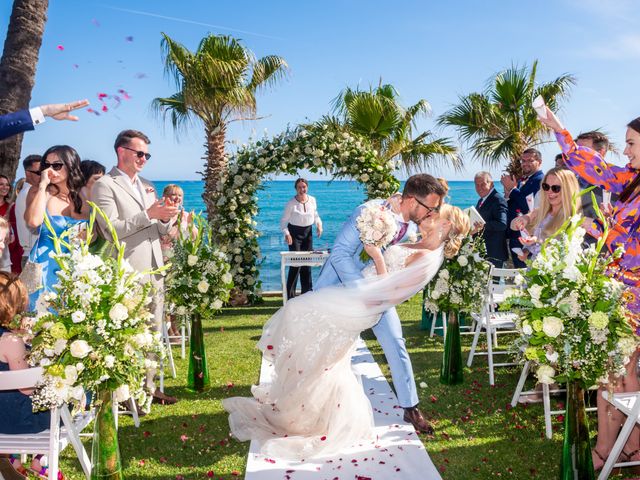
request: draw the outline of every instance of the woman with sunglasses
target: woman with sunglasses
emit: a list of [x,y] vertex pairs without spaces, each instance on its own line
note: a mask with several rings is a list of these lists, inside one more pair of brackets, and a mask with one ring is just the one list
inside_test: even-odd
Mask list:
[[[48,256],[54,247],[50,234],[43,222],[46,214],[58,236],[68,229],[72,235],[77,235],[84,231],[89,215],[89,207],[80,195],[84,180],[80,167],[80,157],[72,147],[64,145],[51,147],[44,153],[40,166],[40,183],[38,189],[33,189],[33,196],[28,201],[25,213],[25,222],[30,229],[39,229],[39,235],[35,245],[31,251],[28,263],[32,264],[28,271],[27,286],[30,293],[30,310],[35,310],[37,300],[43,291],[51,291],[57,280],[56,273],[59,269],[57,263]],[[41,283],[41,288],[36,288]]]
[[[620,167],[606,163],[596,150],[583,146],[578,146],[551,110],[546,107],[546,118],[539,118],[539,121],[554,131],[558,142],[565,156],[565,165],[589,183],[619,196],[613,207],[608,204],[603,207],[610,228],[606,240],[607,250],[611,253],[621,246],[624,250],[622,256],[609,265],[609,274],[628,286],[629,309],[636,318],[640,315],[640,239],[638,213],[640,206],[640,117],[634,119],[627,125],[624,154],[630,162],[625,166]],[[602,468],[625,419],[621,413],[601,397],[605,387],[601,387],[598,392],[598,433],[596,445],[592,452],[594,468],[598,470]],[[614,392],[635,392],[640,390],[637,369],[639,353],[637,350],[628,363],[626,375],[610,381]],[[620,461],[640,461],[640,429],[636,426],[623,449]],[[585,226],[589,234],[596,238],[602,237],[603,227],[601,221],[588,219]],[[637,325],[636,334],[640,335],[640,329]]]
[[[529,237],[521,236],[520,241],[524,246],[522,255],[517,256],[522,261],[526,260],[530,255],[532,260],[538,255],[543,241],[554,234],[571,215],[573,198],[580,191],[578,182],[574,174],[566,168],[554,167],[545,174],[541,183],[542,192],[539,207],[524,215],[517,217],[512,221],[511,229],[516,231],[525,229],[530,226],[533,230],[533,234]],[[579,196],[576,207],[579,214],[582,210]]]

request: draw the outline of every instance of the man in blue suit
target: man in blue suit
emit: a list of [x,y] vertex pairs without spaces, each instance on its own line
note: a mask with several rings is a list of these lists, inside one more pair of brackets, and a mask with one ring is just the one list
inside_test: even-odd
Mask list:
[[[403,337],[401,323],[394,307],[384,313],[373,330],[382,348],[390,368],[394,386],[400,406],[404,408],[404,420],[413,424],[417,431],[433,435],[433,428],[424,418],[417,406],[419,402],[411,363]],[[417,224],[429,217],[437,214],[446,191],[442,184],[433,176],[425,174],[419,174],[410,177],[407,181],[401,196],[395,196],[386,200],[378,199],[367,202],[383,205],[395,214],[398,224],[398,233],[391,243],[396,244],[417,231]],[[338,284],[352,282],[362,278],[361,270],[365,267],[360,258],[360,253],[363,248],[356,222],[365,204],[356,208],[342,228],[336,239],[329,257],[323,266],[316,284],[316,289]]]
[[526,198],[528,197],[533,199],[540,189],[541,182],[544,175],[541,169],[542,159],[541,154],[536,148],[529,148],[522,153],[520,160],[522,171],[522,177],[518,182],[513,175],[506,174],[501,177],[501,180],[508,203],[507,234],[513,262],[515,268],[523,268],[526,266],[511,249],[516,248],[521,248],[522,244],[519,240],[520,232],[514,231],[510,229],[511,221],[519,214],[523,215],[528,213],[530,209]]
[[[476,206],[476,209],[485,222],[482,233],[487,251],[487,258],[496,268],[502,268],[504,263],[508,257],[506,238],[507,224],[507,215],[508,209],[507,202],[503,196],[496,190],[490,172],[482,171],[476,174],[474,178],[475,189],[480,198]],[[474,225],[474,233],[477,233],[483,227]]]
[[4,115],[0,115],[0,140],[31,130],[34,130],[34,126],[44,122],[46,116],[50,117],[56,120],[66,120],[77,121],[78,117],[68,114],[72,111],[89,105],[88,100],[80,100],[63,104],[50,104],[37,107],[28,110],[26,109]]

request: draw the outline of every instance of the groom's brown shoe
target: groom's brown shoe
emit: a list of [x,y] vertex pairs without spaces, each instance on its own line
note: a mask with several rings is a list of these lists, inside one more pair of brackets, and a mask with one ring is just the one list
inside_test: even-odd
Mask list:
[[418,433],[423,433],[429,435],[433,435],[434,431],[433,427],[427,422],[417,406],[408,408],[404,408],[404,421],[412,424]]

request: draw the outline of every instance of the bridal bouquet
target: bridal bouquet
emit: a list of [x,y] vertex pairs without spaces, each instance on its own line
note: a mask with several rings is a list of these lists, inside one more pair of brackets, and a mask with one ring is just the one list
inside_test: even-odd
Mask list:
[[485,260],[486,251],[483,238],[479,236],[465,238],[457,256],[445,260],[439,272],[425,288],[425,294],[424,309],[433,313],[454,311],[460,313],[480,312],[486,291],[491,264]]
[[366,245],[371,245],[382,248],[388,245],[394,238],[397,232],[397,223],[393,213],[382,205],[372,204],[368,204],[362,209],[360,214],[356,220],[356,224],[359,231],[360,240]]
[[71,242],[69,232],[57,236],[45,215],[45,223],[53,237],[55,254],[51,257],[60,267],[55,291],[43,293],[38,302],[38,316],[34,329],[35,334],[29,359],[31,365],[44,367],[45,382],[33,395],[34,408],[47,408],[67,402],[80,409],[85,392],[115,392],[116,401],[124,401],[133,396],[139,405],[150,406],[151,398],[144,389],[146,371],[156,367],[156,362],[148,359],[151,354],[161,357],[163,351],[159,333],[152,333],[148,325],[152,316],[147,307],[151,284],[141,282],[141,274],[135,271],[124,258],[124,244],[120,244],[110,222],[98,208],[93,205],[86,238],[91,238],[97,213],[102,215],[108,225],[114,240],[117,257],[100,257],[89,252],[89,241],[77,236]]
[[[583,248],[584,229],[580,225],[581,217],[576,215],[569,219],[556,235],[544,242],[541,252],[530,264],[523,276],[517,279],[520,288],[507,290],[502,308],[519,312],[517,327],[521,335],[515,346],[535,365],[538,382],[547,384],[569,382],[578,382],[584,389],[599,383],[606,383],[611,378],[625,373],[625,366],[638,344],[638,338],[633,332],[631,314],[627,309],[624,285],[606,274],[606,269],[612,258],[599,255],[607,235],[607,228],[597,245]],[[620,250],[613,253],[613,261],[622,254]]]
[[174,313],[182,317],[196,314],[206,317],[220,310],[229,297],[233,285],[230,267],[225,254],[213,246],[211,227],[202,215],[196,214],[189,217],[187,225],[178,224],[178,238],[175,245],[170,267],[165,283],[166,289],[166,297]]

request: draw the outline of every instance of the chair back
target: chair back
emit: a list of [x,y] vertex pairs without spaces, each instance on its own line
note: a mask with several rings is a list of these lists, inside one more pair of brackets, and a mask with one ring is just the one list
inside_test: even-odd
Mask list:
[[22,389],[34,388],[37,384],[43,380],[43,367],[35,367],[21,370],[4,371],[0,372],[0,391]]

